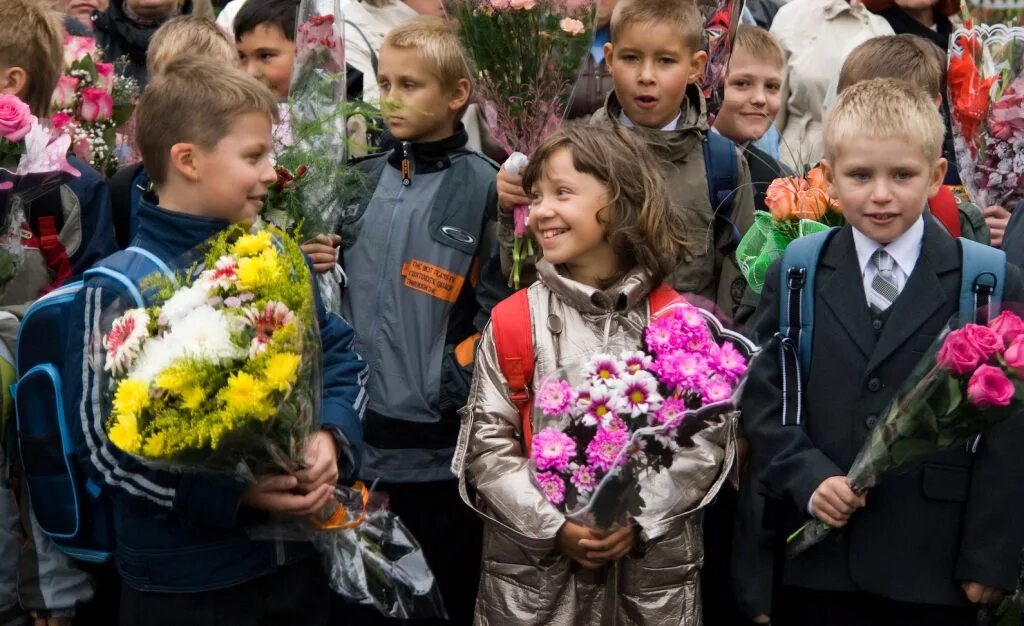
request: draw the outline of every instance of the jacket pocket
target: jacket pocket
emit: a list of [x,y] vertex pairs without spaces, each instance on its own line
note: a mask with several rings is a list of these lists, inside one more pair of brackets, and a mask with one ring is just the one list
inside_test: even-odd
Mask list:
[[923,469],[922,476],[922,490],[925,497],[935,500],[953,502],[967,502],[969,493],[971,474],[968,468],[948,465],[926,464]]

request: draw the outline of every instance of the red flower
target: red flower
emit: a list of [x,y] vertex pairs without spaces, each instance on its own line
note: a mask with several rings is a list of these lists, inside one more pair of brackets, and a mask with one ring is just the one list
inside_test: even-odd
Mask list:
[[974,138],[982,121],[988,113],[990,89],[999,76],[982,79],[974,61],[974,54],[966,47],[961,58],[951,58],[949,67],[948,80],[952,103],[952,114],[960,125],[962,135],[975,151]]

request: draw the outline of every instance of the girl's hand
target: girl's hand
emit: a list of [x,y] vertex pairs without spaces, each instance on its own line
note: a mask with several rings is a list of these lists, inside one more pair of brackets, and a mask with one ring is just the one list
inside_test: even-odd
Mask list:
[[603,563],[587,558],[586,554],[587,550],[581,543],[594,538],[593,531],[586,527],[566,520],[557,535],[557,543],[558,549],[585,568],[594,569],[601,567]]
[[525,192],[522,187],[522,176],[511,176],[503,167],[499,169],[497,176],[497,186],[498,204],[502,211],[506,213],[511,214],[516,206],[528,206],[531,204],[530,199],[526,197]]
[[316,273],[325,273],[331,271],[338,259],[338,252],[337,248],[341,242],[341,237],[338,235],[329,235],[321,234],[306,242],[300,246],[303,253],[310,257],[313,264],[313,268]]
[[636,544],[637,535],[635,526],[627,526],[609,533],[601,533],[597,531],[592,531],[592,538],[585,538],[578,543],[587,550],[585,555],[588,560],[595,561],[616,561],[632,551]]
[[998,205],[992,205],[984,209],[983,213],[986,224],[990,231],[990,242],[993,247],[1002,247],[1004,235],[1011,215],[1009,211],[1003,207]]

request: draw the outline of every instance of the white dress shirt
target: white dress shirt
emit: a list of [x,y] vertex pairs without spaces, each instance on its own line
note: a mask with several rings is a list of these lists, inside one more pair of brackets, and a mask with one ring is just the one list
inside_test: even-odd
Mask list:
[[[680,112],[674,119],[661,129],[661,131],[666,132],[675,131],[677,128],[682,116],[682,112]],[[620,111],[618,119],[620,124],[627,128],[633,128],[637,125],[626,115],[624,111]]]
[[872,283],[879,270],[871,260],[872,255],[880,248],[884,248],[894,260],[893,273],[897,290],[902,291],[919,258],[923,242],[924,228],[923,215],[906,231],[893,241],[884,246],[871,239],[856,229],[852,229],[853,236],[866,298],[870,292]]

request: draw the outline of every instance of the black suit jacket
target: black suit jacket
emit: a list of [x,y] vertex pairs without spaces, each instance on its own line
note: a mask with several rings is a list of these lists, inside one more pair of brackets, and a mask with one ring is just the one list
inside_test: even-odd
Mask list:
[[[784,426],[781,419],[781,377],[778,352],[779,263],[770,268],[756,319],[757,337],[768,338],[751,368],[742,399],[743,421],[753,450],[752,461],[762,494],[781,503],[787,532],[806,521],[809,498],[820,483],[830,476],[845,475],[876,421],[935,338],[958,311],[960,279],[960,251],[957,242],[932,220],[927,219],[921,255],[877,340],[865,296],[851,226],[837,233],[823,252],[817,269],[812,366],[805,382],[804,425]],[[923,467],[901,475],[888,476],[868,494],[866,507],[857,511],[846,526],[831,537],[785,565],[785,584],[809,589],[868,592],[903,602],[946,605],[967,605],[958,581],[969,580],[1004,589],[1014,589],[1024,531],[1024,418],[1015,418],[992,429],[972,456],[963,445],[931,457]],[[1018,269],[1008,265],[1004,302],[1022,302],[1024,290]]]

